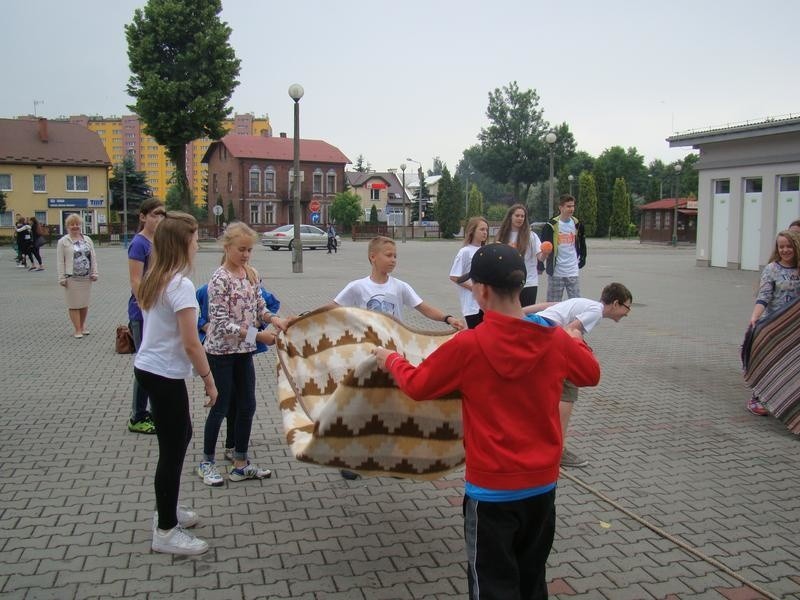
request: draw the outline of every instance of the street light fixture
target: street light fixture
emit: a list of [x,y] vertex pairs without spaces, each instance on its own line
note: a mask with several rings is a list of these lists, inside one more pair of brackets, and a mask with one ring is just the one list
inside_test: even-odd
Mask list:
[[404,162],[400,166],[402,174],[402,243],[406,243],[406,199],[405,173],[407,166]]
[[554,145],[557,140],[557,137],[555,133],[551,131],[545,136],[545,140],[549,146],[549,203],[551,211],[551,216],[555,214],[554,188],[553,184],[554,174]]
[[677,227],[678,209],[679,201],[678,197],[679,193],[679,180],[682,167],[680,163],[679,163],[674,166],[675,175],[673,189],[674,187],[674,197],[675,195],[673,214],[672,243],[673,248],[677,246]]
[[301,235],[301,221],[300,182],[299,160],[300,150],[299,127],[299,102],[304,94],[304,88],[299,84],[296,83],[289,86],[288,93],[294,102],[293,180],[293,226],[294,237],[292,247],[292,261],[293,273],[303,273],[303,268],[302,248]]
[[568,175],[569,187],[569,194],[573,196],[573,187],[574,175],[570,174]]
[[419,187],[418,220],[419,223],[422,224],[423,204],[423,200],[422,193],[423,189],[424,175],[421,162],[415,160],[407,157],[407,161],[415,163],[418,165]]

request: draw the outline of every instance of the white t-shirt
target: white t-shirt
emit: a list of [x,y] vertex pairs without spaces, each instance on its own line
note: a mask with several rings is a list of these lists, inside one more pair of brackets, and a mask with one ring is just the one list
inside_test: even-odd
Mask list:
[[373,281],[368,277],[350,282],[345,287],[334,299],[335,303],[341,306],[357,307],[392,315],[399,320],[403,320],[403,310],[405,306],[416,307],[423,302],[410,285],[389,275],[388,281],[384,284],[380,284]]
[[579,276],[578,258],[575,245],[576,241],[577,231],[574,221],[571,218],[566,222],[559,220],[558,226],[559,230],[557,242],[558,246],[553,276],[560,277],[575,277]]
[[[459,277],[470,271],[472,259],[474,255],[481,246],[477,246],[470,244],[461,248],[455,257],[454,262],[449,274],[451,276]],[[459,285],[458,286],[459,300],[463,316],[475,315],[480,311],[480,307],[474,298],[471,291]]]
[[[534,232],[530,232],[530,239],[526,254],[523,258],[526,267],[527,275],[526,281],[524,287],[538,287],[539,275],[537,268],[537,261],[536,256],[541,250],[541,243],[539,237]],[[517,247],[518,232],[512,230],[509,235],[509,244],[513,247]]]
[[597,301],[584,298],[572,298],[549,307],[537,314],[550,320],[563,327],[577,319],[581,322],[585,333],[589,333],[602,318],[603,314],[603,304]]
[[148,310],[142,310],[144,320],[142,342],[133,364],[140,369],[169,379],[184,379],[192,376],[192,365],[185,352],[178,327],[176,312],[190,307],[195,310],[194,321],[196,322],[199,308],[195,294],[195,288],[191,280],[180,274],[176,274],[168,284],[159,300]]

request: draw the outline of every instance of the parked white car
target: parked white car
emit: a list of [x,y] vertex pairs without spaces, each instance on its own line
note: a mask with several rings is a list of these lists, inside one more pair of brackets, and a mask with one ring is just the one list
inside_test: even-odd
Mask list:
[[[294,225],[288,224],[279,227],[275,229],[261,234],[261,244],[274,250],[278,250],[282,248],[292,249],[294,242]],[[302,246],[305,249],[326,249],[328,241],[327,233],[323,230],[315,226],[303,224],[300,227]],[[336,240],[338,246],[341,242],[340,237],[337,235]]]

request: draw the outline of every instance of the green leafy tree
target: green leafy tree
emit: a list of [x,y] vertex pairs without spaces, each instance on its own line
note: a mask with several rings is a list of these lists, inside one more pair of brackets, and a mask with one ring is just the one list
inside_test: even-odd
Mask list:
[[595,234],[600,237],[607,235],[611,212],[610,195],[608,191],[608,184],[604,170],[598,168],[596,164],[592,174],[595,181],[598,202],[597,213],[597,228]]
[[6,210],[6,195],[4,191],[0,191],[0,212],[5,212]]
[[337,193],[330,208],[330,214],[343,231],[347,231],[351,229],[353,225],[361,219],[362,212],[360,199],[354,192],[349,191]]
[[183,203],[183,192],[178,182],[174,182],[168,189],[166,194],[165,205],[168,211],[173,210],[184,210]]
[[235,211],[234,202],[230,201],[227,206],[227,222],[230,223],[237,220]]
[[[603,173],[607,187],[602,187],[598,177],[599,195],[599,224],[602,226],[610,216],[612,208],[612,187],[610,182],[614,182],[618,178],[623,178],[630,193],[636,197],[638,204],[640,204],[649,186],[648,170],[644,165],[644,159],[635,148],[631,147],[626,150],[619,146],[614,146],[605,150],[595,161],[595,170]],[[633,218],[633,210],[631,206],[631,214],[629,218]]]
[[371,167],[370,163],[366,160],[362,154],[358,154],[354,168],[355,172],[365,173],[370,171]]
[[595,237],[597,230],[597,190],[593,175],[587,171],[582,171],[578,179],[578,186],[577,213],[584,226],[586,236]]
[[[125,156],[122,163],[114,165],[109,185],[111,196],[111,208],[113,212],[122,212],[125,202],[124,197],[127,197],[128,220],[131,224],[131,218],[138,220],[138,213],[141,202],[152,196],[152,190],[147,183],[145,172],[135,170],[135,160],[130,156]],[[123,195],[123,179],[125,183],[125,192]]]
[[487,207],[486,213],[486,217],[488,221],[502,221],[508,209],[508,206],[504,204],[493,204]]
[[231,28],[218,17],[222,9],[221,0],[148,0],[144,8],[135,10],[132,23],[125,27],[131,76],[126,89],[135,102],[128,107],[140,116],[145,125],[145,131],[166,149],[167,156],[175,165],[176,176],[181,185],[184,209],[189,211],[191,200],[186,173],[186,143],[204,136],[217,140],[225,134],[223,123],[232,110],[226,106],[238,82],[240,64],[229,42]]
[[476,184],[472,184],[469,191],[468,210],[467,209],[466,221],[468,221],[471,217],[483,215],[484,199],[483,195]]
[[448,169],[444,166],[438,188],[438,193],[436,206],[437,218],[441,235],[447,239],[451,239],[459,231],[460,225],[460,217],[463,211],[463,195],[460,190],[460,183],[452,178]]
[[488,203],[500,202],[507,198],[511,199],[512,195],[508,184],[498,183],[489,176],[481,171],[477,166],[477,158],[481,151],[479,145],[475,145],[463,151],[463,157],[459,162],[456,169],[455,175],[463,180],[467,178],[470,185],[476,185],[479,190]]
[[629,196],[624,178],[619,177],[615,180],[612,198],[612,210],[610,220],[610,236],[623,237],[627,237],[629,234],[631,220],[630,217]]
[[379,224],[377,208],[375,204],[373,204],[370,210],[369,223],[375,225]]
[[428,170],[428,176],[442,175],[443,172],[446,167],[446,165],[438,155],[433,160],[433,164],[432,168]]

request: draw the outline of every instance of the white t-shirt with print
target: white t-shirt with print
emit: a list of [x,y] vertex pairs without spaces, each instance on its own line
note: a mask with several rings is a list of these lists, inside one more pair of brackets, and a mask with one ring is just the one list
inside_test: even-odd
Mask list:
[[558,226],[559,230],[557,242],[558,246],[553,276],[560,277],[575,277],[579,276],[578,258],[575,245],[577,233],[577,228],[571,217],[567,222],[559,220]]
[[407,305],[413,308],[422,303],[422,299],[418,296],[410,285],[396,278],[390,276],[385,284],[376,283],[369,277],[362,278],[348,283],[342,291],[334,298],[334,302],[341,306],[357,307],[392,315],[399,320],[403,320],[403,309]]
[[176,315],[178,311],[191,307],[195,311],[193,319],[196,324],[199,307],[195,294],[195,288],[191,280],[180,274],[176,274],[167,285],[160,299],[148,310],[142,310],[144,320],[142,342],[133,364],[141,370],[171,379],[184,379],[192,376],[192,365],[184,349]]
[[[451,276],[459,277],[470,271],[472,259],[474,255],[481,246],[477,246],[470,244],[461,248],[457,254],[449,274]],[[458,290],[461,309],[463,316],[476,315],[480,310],[478,303],[474,298],[471,291],[459,285]]]
[[583,298],[572,298],[549,307],[537,314],[550,320],[563,327],[577,319],[581,322],[584,330],[587,335],[603,317],[603,303],[594,300]]
[[[530,232],[530,240],[528,245],[528,249],[525,256],[523,257],[527,273],[526,281],[524,287],[538,287],[539,275],[537,268],[537,261],[536,256],[541,250],[541,243],[539,237],[534,232]],[[511,231],[509,237],[509,245],[517,247],[518,232]]]

